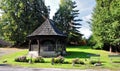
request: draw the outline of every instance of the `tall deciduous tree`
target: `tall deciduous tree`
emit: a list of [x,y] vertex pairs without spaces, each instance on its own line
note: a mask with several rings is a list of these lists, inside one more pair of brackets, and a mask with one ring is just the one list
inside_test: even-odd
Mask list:
[[112,46],[116,47],[117,45],[119,49],[120,47],[120,18],[119,20],[120,14],[120,10],[117,9],[120,9],[120,1],[118,0],[96,0],[97,3],[95,8],[94,10],[92,22],[92,29],[93,33],[94,41],[96,41],[96,47],[98,48],[102,48],[106,46],[104,45],[109,45],[110,51],[111,51]]
[[1,2],[0,7],[3,12],[1,21],[0,25],[2,25],[2,31],[4,32],[3,35],[5,38],[5,39],[15,42],[16,44],[24,42],[26,40],[26,36],[32,32],[40,25],[41,25],[42,21],[43,23],[45,19],[44,18],[44,17],[48,17],[48,12],[47,8],[44,3],[44,0],[1,0]]
[[76,2],[72,2],[72,0],[60,0],[60,6],[58,7],[60,7],[57,12],[56,12],[54,17],[53,18],[54,21],[58,23],[57,24],[58,28],[68,35],[68,41],[73,42],[77,41],[81,39],[82,34],[79,34],[81,33],[77,30],[80,28],[81,24],[78,22],[82,20],[81,19],[77,19],[79,12],[79,10],[74,9],[78,6],[76,6]]

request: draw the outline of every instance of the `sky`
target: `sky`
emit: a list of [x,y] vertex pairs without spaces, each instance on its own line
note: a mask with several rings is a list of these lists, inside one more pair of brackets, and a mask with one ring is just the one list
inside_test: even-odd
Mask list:
[[[85,39],[86,38],[90,38],[89,37],[92,33],[90,29],[91,29],[89,24],[87,22],[88,20],[89,22],[92,17],[92,13],[94,8],[96,4],[95,0],[72,0],[75,1],[77,4],[76,3],[77,7],[76,9],[79,10],[79,14],[80,13],[78,18],[82,19],[83,21],[80,22],[82,25],[80,29],[79,28],[80,32],[80,33],[84,34]],[[45,0],[45,2],[46,6],[50,6],[51,11],[50,12],[50,17],[52,20],[52,18],[57,10],[59,9],[60,0]]]

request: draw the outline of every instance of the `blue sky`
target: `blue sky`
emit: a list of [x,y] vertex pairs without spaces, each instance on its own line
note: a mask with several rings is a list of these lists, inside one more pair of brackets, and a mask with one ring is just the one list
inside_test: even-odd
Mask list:
[[[84,34],[84,37],[88,38],[92,33],[90,30],[90,27],[88,23],[86,22],[89,21],[90,21],[92,14],[91,14],[94,8],[96,3],[95,0],[74,0],[72,1],[76,1],[77,5],[77,8],[75,9],[79,10],[79,14],[80,13],[78,18],[82,19],[83,21],[80,22],[82,25],[80,29],[79,29],[82,34]],[[59,6],[60,0],[45,0],[45,3],[48,7],[49,5],[51,10],[50,13],[50,17],[52,20],[52,18],[54,14],[59,8]]]
[[[89,21],[90,21],[92,14],[91,14],[96,4],[95,0],[74,0],[72,1],[76,1],[77,5],[77,8],[75,9],[79,10],[79,14],[80,13],[78,18],[82,19],[83,21],[80,22],[82,25],[80,29],[79,29],[82,34],[84,34],[84,37],[88,38],[92,33],[90,30],[90,27],[88,23],[86,22]],[[48,7],[49,5],[51,10],[50,13],[50,17],[52,20],[52,18],[54,14],[59,8],[59,6],[60,0],[45,0],[45,3]],[[0,12],[1,13],[1,9]],[[0,15],[1,17],[1,14]]]

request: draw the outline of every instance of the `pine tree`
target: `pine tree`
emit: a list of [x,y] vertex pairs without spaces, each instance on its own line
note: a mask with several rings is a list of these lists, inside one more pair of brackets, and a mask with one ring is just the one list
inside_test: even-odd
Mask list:
[[60,7],[57,12],[56,12],[54,17],[53,18],[54,21],[58,23],[56,24],[60,30],[61,30],[68,35],[68,40],[69,42],[73,42],[77,41],[81,39],[82,34],[79,34],[81,33],[77,30],[81,27],[81,24],[78,22],[82,20],[80,19],[75,19],[77,18],[79,13],[78,14],[79,10],[75,10],[75,9],[77,6],[76,7],[76,2],[72,2],[72,0],[60,0]]

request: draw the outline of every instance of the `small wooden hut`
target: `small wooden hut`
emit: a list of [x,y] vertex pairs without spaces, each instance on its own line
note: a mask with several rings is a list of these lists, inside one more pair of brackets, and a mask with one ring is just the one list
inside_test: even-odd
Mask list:
[[53,56],[62,55],[66,54],[66,50],[65,46],[66,40],[66,35],[64,34],[59,30],[58,29],[55,25],[55,22],[49,19],[45,19],[47,20],[39,27],[31,34],[28,36],[29,44],[29,51],[37,51],[39,56],[45,56],[49,57]]

